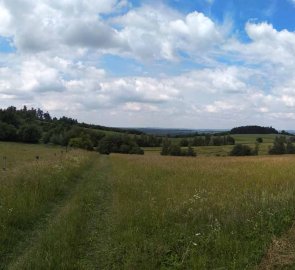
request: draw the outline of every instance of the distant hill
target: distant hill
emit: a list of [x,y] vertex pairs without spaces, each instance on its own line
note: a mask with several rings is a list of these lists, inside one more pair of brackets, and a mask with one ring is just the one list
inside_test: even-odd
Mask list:
[[164,128],[136,128],[136,130],[143,132],[146,134],[154,135],[159,136],[183,137],[189,137],[202,134],[213,134],[227,131],[229,130],[213,129],[182,129]]
[[173,135],[180,135],[193,134],[197,132],[197,130],[189,129],[178,129],[154,128],[136,128],[136,130],[140,131],[147,134],[154,135],[162,136]]
[[272,127],[266,127],[254,125],[252,126],[244,126],[236,127],[230,130],[230,134],[278,134],[279,132],[275,129]]

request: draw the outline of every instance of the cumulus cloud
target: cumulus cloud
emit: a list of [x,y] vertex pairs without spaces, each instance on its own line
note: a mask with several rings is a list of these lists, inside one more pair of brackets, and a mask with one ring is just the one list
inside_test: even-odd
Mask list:
[[[78,62],[71,61],[57,57],[53,58],[42,58],[25,56],[16,68],[0,68],[0,93],[7,102],[14,100],[15,104],[34,104],[58,114],[78,115],[80,119],[87,121],[90,115],[100,115],[92,121],[107,125],[110,120],[116,122],[122,115],[126,115],[125,123],[136,126],[136,121],[145,121],[147,125],[156,125],[177,126],[177,121],[181,121],[181,125],[190,123],[194,118],[197,124],[202,122],[201,118],[224,117],[232,114],[241,115],[248,113],[251,109],[258,110],[261,106],[265,110],[278,103],[283,104],[287,100],[279,98],[275,99],[269,98],[260,89],[254,88],[249,81],[256,75],[255,70],[237,67],[220,67],[184,73],[177,76],[171,76],[167,75],[157,78],[142,76],[131,76],[118,78],[109,76],[104,70]],[[100,119],[101,114],[106,117]],[[151,118],[151,115],[159,115]]]
[[104,48],[116,48],[125,47],[124,40],[120,39],[118,32],[114,29],[100,22],[94,21],[84,21],[84,22],[75,20],[66,30],[65,33],[65,43],[70,46],[79,46],[89,48],[97,48],[95,49]]
[[210,52],[210,48],[213,48],[217,43],[222,41],[222,32],[210,18],[206,17],[203,13],[195,12],[190,13],[184,16],[161,6],[157,9],[147,6],[143,6],[136,10],[132,10],[126,14],[113,20],[113,22],[119,25],[122,29],[120,32],[121,37],[128,42],[131,52],[138,57],[147,60],[163,59],[170,60],[174,60],[178,58],[178,53],[182,51],[191,54],[201,53],[206,54]]
[[103,20],[101,14],[106,13],[116,14],[116,10],[128,6],[128,2],[116,0],[108,1],[50,1],[46,0],[30,1],[16,1],[0,0],[0,18],[3,23],[0,27],[0,35],[13,37],[14,44],[18,50],[31,53],[53,50],[55,54],[59,51],[65,50],[65,47],[79,47],[89,49],[104,50],[104,53],[124,53],[130,57],[145,60],[165,59],[174,60],[178,57],[180,50],[197,55],[201,52],[204,54],[222,40],[222,35],[221,31],[210,18],[206,17],[203,13],[193,12],[186,15],[181,14],[165,6],[161,5],[154,7],[144,5],[136,9],[131,9],[123,15],[117,15],[111,20]]
[[1,2],[0,3],[0,22],[1,20],[0,29],[0,34],[6,36],[10,35],[9,27],[11,22],[11,17],[9,12]]
[[115,30],[105,24],[98,15],[100,14],[112,12],[126,5],[126,1],[113,0],[109,1],[102,0],[90,1],[68,1],[64,0],[58,1],[39,0],[35,1],[15,1],[1,0],[0,5],[0,18],[3,23],[0,27],[0,35],[7,36],[13,36],[15,45],[19,50],[32,53],[53,49],[58,50],[64,45],[69,45],[96,46],[97,48],[106,47],[106,48],[116,46]]
[[245,26],[245,30],[247,34],[251,40],[251,42],[247,44],[242,43],[236,40],[232,43],[225,44],[227,49],[232,50],[236,52],[247,61],[258,63],[268,62],[273,63],[281,64],[285,66],[295,66],[294,53],[295,55],[295,33],[287,30],[283,30],[279,31],[274,28],[273,25],[265,22],[259,23],[248,22]]
[[[215,21],[202,13],[197,11],[184,14],[162,4],[144,5],[134,8],[125,0],[39,0],[35,1],[23,0],[0,0],[0,36],[10,38],[17,51],[9,55],[4,54],[0,56],[0,106],[17,105],[39,106],[58,115],[68,115],[84,121],[108,125],[186,127],[213,127],[226,128],[241,124],[272,124],[275,120],[283,126],[295,117],[292,111],[295,106],[295,33],[287,30],[278,30],[270,23],[249,21],[245,26],[245,32],[250,40],[246,43],[229,34],[229,28]],[[169,72],[163,68],[162,74],[140,72],[123,76],[111,74],[113,66],[105,68],[101,61],[102,55],[112,55],[119,56],[126,61],[131,58],[142,69],[163,66],[176,67],[182,63],[183,57],[195,65],[179,72]]]

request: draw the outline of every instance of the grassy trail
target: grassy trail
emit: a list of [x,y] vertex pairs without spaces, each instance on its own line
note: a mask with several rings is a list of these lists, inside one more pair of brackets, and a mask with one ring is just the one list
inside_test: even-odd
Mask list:
[[59,204],[49,217],[43,227],[38,229],[31,241],[27,241],[27,247],[23,248],[24,252],[20,254],[11,262],[7,269],[95,269],[91,256],[87,257],[86,254],[91,254],[91,250],[87,250],[93,236],[97,230],[93,230],[95,225],[92,223],[93,217],[99,217],[102,213],[97,205],[104,201],[105,192],[104,179],[108,171],[108,159],[105,157],[98,157],[93,160],[92,166],[87,169],[80,177],[75,187],[61,204]]
[[[64,164],[66,170],[56,175],[60,178],[55,181],[53,176],[39,179],[35,174],[24,180],[16,179],[12,187],[1,181],[0,198],[3,203],[15,203],[11,198],[19,198],[13,207],[12,213],[16,212],[15,216],[0,212],[0,231],[11,238],[5,238],[0,232],[0,269],[129,269],[233,269],[294,269],[295,253],[295,227],[290,229],[294,220],[295,191],[294,156],[274,157],[222,158],[184,158],[141,156],[126,156],[120,155],[100,156],[95,153],[80,152],[74,159],[84,154],[84,161],[78,162],[75,169]],[[15,229],[15,235],[11,235],[4,228],[20,228],[21,234]],[[65,184],[60,187],[62,177]],[[1,251],[1,247],[6,248],[6,252]],[[6,239],[10,241],[10,248],[7,244]]]
[[35,231],[45,222],[46,218],[53,210],[58,203],[63,200],[76,184],[82,171],[87,170],[91,160],[89,156],[83,155],[83,153],[73,151],[70,155],[65,158],[62,164],[60,162],[53,159],[43,161],[38,164],[31,164],[31,166],[24,167],[20,170],[10,170],[0,173],[0,265],[0,269],[7,269],[7,264],[20,252],[24,249],[24,244],[29,238],[33,237]]

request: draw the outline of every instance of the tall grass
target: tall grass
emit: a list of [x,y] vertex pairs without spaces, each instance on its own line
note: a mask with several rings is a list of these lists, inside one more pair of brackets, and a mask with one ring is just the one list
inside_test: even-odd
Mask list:
[[110,238],[105,255],[105,269],[252,269],[261,259],[272,239],[275,235],[279,235],[293,223],[295,200],[295,158],[290,156],[280,157],[218,158],[182,158],[147,156],[142,158],[121,156],[112,156],[113,178],[113,200],[110,212],[110,226],[108,234]]
[[295,156],[218,157],[204,157],[190,158],[178,157],[113,155],[106,157],[82,151],[73,151],[65,155],[62,161],[54,155],[55,149],[47,150],[20,145],[18,149],[26,149],[27,153],[45,151],[46,157],[38,161],[24,156],[16,167],[0,174],[0,269],[176,269],[254,269],[258,265],[274,237],[280,235],[290,227],[294,220],[295,208]]
[[[93,165],[81,175],[81,180],[77,185],[70,196],[58,210],[56,215],[52,217],[45,228],[41,230],[32,245],[25,250],[21,256],[8,266],[8,269],[50,269],[54,270],[59,269],[96,269],[101,267],[95,263],[93,267],[90,267],[92,259],[89,255],[91,252],[91,247],[88,246],[92,244],[93,237],[97,232],[92,230],[93,226],[92,222],[93,216],[101,217],[100,206],[104,199],[102,191],[105,188],[103,178],[106,174],[106,166],[107,164],[103,158],[93,157]],[[101,223],[101,219],[95,224],[94,228]]]
[[29,235],[47,215],[56,202],[64,197],[70,190],[79,176],[90,164],[90,159],[89,155],[81,151],[73,151],[68,155],[64,155],[63,160],[52,154],[50,159],[35,161],[30,150],[26,153],[31,156],[33,162],[22,162],[18,163],[16,158],[14,168],[9,168],[9,170],[4,172],[0,172],[0,268],[4,268],[7,263],[18,251],[17,245]]

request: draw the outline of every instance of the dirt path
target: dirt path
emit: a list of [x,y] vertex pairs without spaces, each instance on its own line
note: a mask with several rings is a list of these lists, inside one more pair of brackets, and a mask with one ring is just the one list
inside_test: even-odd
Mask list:
[[85,236],[84,230],[89,218],[92,214],[94,205],[96,205],[97,193],[100,189],[100,184],[103,183],[102,178],[108,173],[108,162],[106,158],[101,157],[93,160],[93,165],[86,171],[82,174],[76,184],[63,200],[59,203],[47,218],[43,225],[38,228],[29,239],[22,244],[22,251],[7,265],[7,269],[72,269],[81,269],[81,243]]
[[262,270],[285,269],[295,269],[295,224],[293,224],[292,228],[283,235],[282,237],[274,239],[267,253],[260,264],[257,269]]

